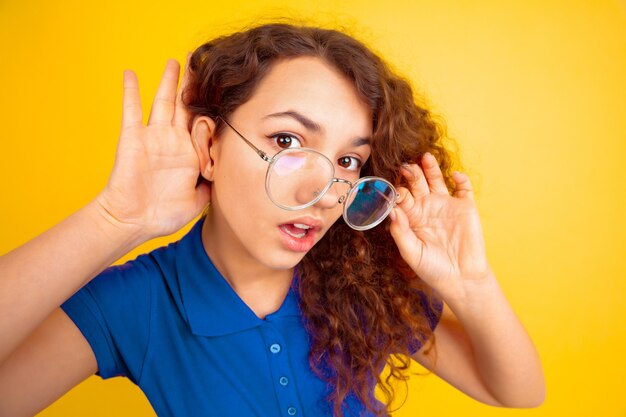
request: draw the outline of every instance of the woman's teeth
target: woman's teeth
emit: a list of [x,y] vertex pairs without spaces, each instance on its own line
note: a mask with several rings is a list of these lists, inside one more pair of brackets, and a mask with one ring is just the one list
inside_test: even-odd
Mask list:
[[288,224],[281,226],[282,230],[286,232],[289,235],[296,238],[302,238],[307,235],[308,231],[311,227],[307,225],[303,224],[299,224]]

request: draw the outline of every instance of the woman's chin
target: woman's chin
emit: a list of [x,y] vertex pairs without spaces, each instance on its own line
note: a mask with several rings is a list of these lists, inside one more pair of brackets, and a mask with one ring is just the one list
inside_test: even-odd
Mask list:
[[277,251],[274,256],[268,257],[264,257],[263,262],[266,266],[272,269],[279,270],[285,270],[294,268],[303,259],[307,252],[293,252]]

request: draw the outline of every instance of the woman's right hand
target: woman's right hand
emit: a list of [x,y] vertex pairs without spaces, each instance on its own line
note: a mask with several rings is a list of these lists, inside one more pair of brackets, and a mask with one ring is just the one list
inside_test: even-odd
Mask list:
[[[21,399],[34,397],[35,405],[54,399],[54,389],[12,390],[16,380],[22,380],[42,363],[68,360],[66,342],[81,352],[83,360],[77,372],[69,373],[59,367],[47,369],[41,382],[62,380],[61,386],[69,387],[88,375],[97,366],[95,359],[87,361],[89,349],[87,342],[76,333],[77,329],[60,312],[59,306],[99,273],[147,239],[172,233],[196,217],[210,200],[210,186],[204,182],[196,187],[201,166],[188,130],[189,115],[176,91],[181,66],[174,60],[169,60],[154,101],[147,126],[143,126],[137,79],[132,71],[125,71],[122,127],[113,171],[105,188],[90,202],[50,229],[0,257],[0,379],[0,415],[33,415],[32,404],[23,405]],[[5,411],[14,404],[24,413]],[[15,395],[8,405],[3,401],[6,395]],[[57,312],[53,321],[44,321],[53,311]],[[186,85],[187,67],[180,88]],[[57,350],[48,350],[51,344],[57,346]],[[70,361],[77,362],[75,352]]]
[[123,114],[121,131],[113,170],[105,188],[95,199],[108,220],[137,231],[148,239],[173,233],[197,216],[210,201],[210,184],[205,180],[196,186],[200,174],[199,159],[192,143],[188,126],[189,114],[180,98],[188,77],[188,55],[181,87],[176,93],[180,69],[178,62],[172,59],[168,60],[154,100],[147,126],[143,126],[141,105],[137,78],[133,71],[127,69],[124,74]]

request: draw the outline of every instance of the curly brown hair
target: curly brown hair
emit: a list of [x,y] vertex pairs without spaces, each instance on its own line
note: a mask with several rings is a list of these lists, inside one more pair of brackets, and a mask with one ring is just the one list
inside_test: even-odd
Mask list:
[[[369,231],[355,231],[340,221],[335,223],[315,247],[306,255],[298,266],[298,290],[303,318],[310,340],[309,360],[311,368],[329,387],[327,399],[333,406],[334,416],[343,416],[342,406],[349,395],[353,395],[369,410],[378,416],[386,415],[395,395],[393,380],[406,382],[411,356],[420,346],[428,354],[435,356],[433,326],[442,305],[430,288],[420,280],[402,259],[389,231],[388,221]],[[278,23],[255,27],[204,43],[194,51],[190,59],[190,79],[183,96],[192,118],[199,115],[227,117],[252,96],[255,87],[277,60],[306,56],[317,57],[332,65],[353,82],[361,99],[371,107],[373,118],[372,153],[362,169],[362,175],[380,176],[400,185],[406,185],[400,171],[400,164],[418,162],[426,151],[437,157],[449,189],[455,191],[451,176],[451,155],[444,146],[445,130],[428,109],[417,104],[409,83],[393,73],[383,61],[362,43],[340,31]],[[373,395],[377,384],[386,398],[385,408]],[[386,364],[391,372],[383,381],[380,375]],[[223,128],[218,121],[218,132]]]

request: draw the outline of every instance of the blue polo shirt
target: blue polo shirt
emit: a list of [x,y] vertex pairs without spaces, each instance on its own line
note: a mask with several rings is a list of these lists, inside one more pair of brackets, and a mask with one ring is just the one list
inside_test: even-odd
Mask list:
[[[283,303],[277,311],[261,319],[243,302],[214,266],[204,250],[201,235],[203,219],[200,219],[182,239],[121,265],[108,267],[60,306],[81,331],[93,350],[98,364],[97,375],[104,379],[120,376],[126,377],[141,388],[159,417],[238,416],[306,416],[313,417],[332,416],[331,406],[323,400],[331,388],[311,372],[308,360],[309,342],[302,320],[295,278]],[[344,415],[366,416],[363,405],[350,395],[344,405]],[[428,312],[431,328],[436,326],[441,310]]]

